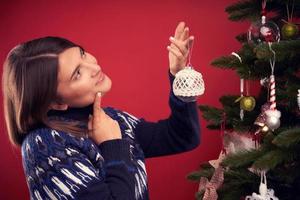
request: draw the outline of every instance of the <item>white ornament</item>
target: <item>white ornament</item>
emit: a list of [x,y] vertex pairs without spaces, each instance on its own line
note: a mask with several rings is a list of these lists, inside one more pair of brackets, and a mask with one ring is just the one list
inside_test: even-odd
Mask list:
[[298,89],[297,101],[298,103],[299,111],[300,109],[300,89]]
[[268,127],[272,130],[273,130],[277,129],[280,125],[280,121],[281,113],[280,111],[275,109],[275,110],[270,109],[265,112],[266,114],[266,123]]
[[203,94],[205,90],[204,82],[202,76],[202,74],[194,70],[192,66],[188,66],[176,73],[174,82],[173,83],[173,90],[175,95],[180,99],[186,102],[193,102],[197,100],[197,97]]
[[252,192],[252,196],[246,196],[245,200],[279,200],[274,194],[274,190],[272,189],[268,189],[267,186],[267,181],[265,171],[262,171],[261,174],[261,182],[259,188],[259,194],[253,193]]

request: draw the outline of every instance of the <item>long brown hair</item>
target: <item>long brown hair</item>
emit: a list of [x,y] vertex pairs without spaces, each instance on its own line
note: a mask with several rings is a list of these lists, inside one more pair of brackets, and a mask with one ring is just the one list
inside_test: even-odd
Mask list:
[[47,116],[47,112],[51,102],[54,101],[60,101],[60,98],[57,94],[58,78],[58,54],[71,47],[82,47],[64,38],[48,36],[48,37],[39,38],[19,44],[9,52],[4,63],[3,70],[2,81],[3,103],[5,123],[10,141],[15,146],[21,146],[26,134],[31,130],[42,124],[54,129],[68,132],[77,136],[84,136],[87,130],[78,126],[79,121],[67,122],[56,120],[50,120]]

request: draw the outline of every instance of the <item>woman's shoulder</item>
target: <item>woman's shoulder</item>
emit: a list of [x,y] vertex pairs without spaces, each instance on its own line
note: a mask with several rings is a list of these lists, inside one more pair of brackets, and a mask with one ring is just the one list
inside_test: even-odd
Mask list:
[[35,129],[27,133],[27,135],[24,140],[21,147],[22,157],[26,151],[28,156],[28,152],[29,150],[31,155],[38,155],[36,154],[48,155],[53,151],[65,150],[69,147],[72,147],[74,149],[79,149],[86,145],[83,144],[86,143],[85,138],[81,137],[83,138],[76,137],[66,132],[62,131],[55,130],[48,127],[43,127]]
[[[65,132],[56,130],[49,128],[40,128],[30,131],[22,144],[22,163],[27,182],[31,193],[35,195],[38,194],[49,195],[49,193],[54,197],[50,199],[57,199],[53,196],[58,195],[61,197],[66,197],[57,193],[55,188],[60,188],[62,192],[71,196],[80,190],[81,187],[85,187],[98,179],[99,171],[97,168],[101,167],[103,162],[103,158],[97,150],[96,146],[94,146],[85,138],[77,138]],[[79,190],[70,190],[69,186],[75,186],[73,183],[77,183],[75,188]],[[37,199],[49,199],[42,197]],[[84,149],[89,149],[89,151],[84,151]]]
[[45,142],[52,142],[59,141],[60,143],[64,142],[69,139],[75,137],[70,134],[66,132],[62,131],[60,131],[47,127],[41,127],[31,130],[27,133],[22,145],[22,147],[24,143],[37,143],[42,140]]

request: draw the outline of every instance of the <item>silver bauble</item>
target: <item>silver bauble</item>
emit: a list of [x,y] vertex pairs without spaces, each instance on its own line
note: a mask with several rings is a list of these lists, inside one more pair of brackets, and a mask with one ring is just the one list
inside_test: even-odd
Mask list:
[[281,112],[277,110],[273,110],[271,109],[266,111],[266,123],[269,128],[274,131],[276,129],[280,127],[280,122]]

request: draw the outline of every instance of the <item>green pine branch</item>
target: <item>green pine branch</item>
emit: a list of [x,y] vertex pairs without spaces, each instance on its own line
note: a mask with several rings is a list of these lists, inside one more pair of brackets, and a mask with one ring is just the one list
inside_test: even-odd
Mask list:
[[201,164],[200,169],[196,171],[190,173],[185,177],[189,180],[194,181],[199,181],[201,177],[205,177],[209,179],[209,181],[212,176],[215,170],[208,162],[204,162],[206,163]]
[[239,197],[248,195],[250,194],[251,195],[253,191],[257,191],[259,184],[259,177],[255,174],[254,174],[247,169],[238,169],[232,170],[230,169],[224,172],[224,182],[222,186],[218,191],[219,198],[217,199],[228,200],[239,199]]
[[246,43],[248,42],[247,35],[246,33],[241,33],[235,37],[236,40],[241,43],[241,44]]
[[[236,56],[231,55],[225,56],[215,59],[211,63],[211,65],[223,69],[228,69],[235,70],[241,78],[255,80],[263,78],[269,76],[271,72],[270,64],[269,62],[270,58],[273,58],[273,54],[270,50],[269,46],[265,43],[254,46],[248,44],[244,44],[241,49],[241,50],[236,53],[243,59],[241,64]],[[299,60],[300,52],[296,50],[300,48],[300,40],[294,40],[290,41],[280,41],[282,42],[272,44],[272,48],[276,53],[276,63],[275,74],[281,71],[291,70],[294,72],[300,69],[300,65],[297,61],[298,58]],[[286,61],[289,60],[293,63],[289,64],[293,67],[287,67]]]
[[[261,149],[256,149],[258,150],[245,150],[238,152],[234,154],[230,154],[226,156],[222,162],[222,165],[227,167],[234,168],[240,168],[244,167],[246,168],[251,167],[251,166],[255,160],[256,160],[263,155],[264,155],[265,151]],[[245,159],[246,158],[248,159]]]
[[261,4],[257,3],[259,1],[255,0],[249,0],[247,1],[240,1],[227,7],[225,10],[229,15],[228,19],[232,21],[242,21],[246,20],[255,21],[259,19],[260,18],[261,8]]
[[[228,14],[228,19],[232,21],[243,21],[248,20],[254,22],[258,21],[261,17],[262,5],[262,1],[260,0],[248,0],[244,1],[239,1],[227,7],[226,8],[225,10]],[[268,0],[266,6],[266,11],[270,13],[271,12],[273,12],[277,14],[272,17],[271,20],[278,21],[282,19],[282,15],[287,20],[287,16],[286,5],[289,5],[290,10],[292,7],[292,1],[294,4],[294,11],[293,16],[295,17],[300,16],[300,1],[298,0],[291,1],[289,0]]]
[[[300,134],[299,113],[297,101],[297,91],[300,87],[299,71],[300,69],[300,33],[297,39],[282,40],[272,44],[272,48],[276,53],[275,73],[276,85],[276,95],[277,109],[281,111],[280,127],[272,132],[262,133],[262,141],[259,149],[245,150],[227,155],[221,164],[226,167],[224,183],[218,191],[219,199],[239,199],[254,192],[258,193],[260,178],[257,174],[250,172],[247,168],[260,169],[268,169],[267,175],[269,188],[273,188],[277,197],[282,200],[295,199],[300,199],[300,169]],[[247,30],[235,37],[242,45],[241,49],[235,52],[242,58],[242,64],[238,58],[232,55],[228,55],[220,57],[212,61],[210,65],[223,69],[235,70],[239,77],[249,80],[258,80],[269,77],[271,73],[271,69],[269,61],[273,56],[268,45],[265,42],[258,45],[248,43],[247,38]],[[209,122],[206,128],[215,129],[219,129],[223,119],[223,113],[226,117],[226,121],[225,128],[240,132],[253,132],[257,130],[258,126],[254,125],[254,121],[261,112],[261,106],[267,102],[269,92],[267,87],[262,86],[259,95],[255,97],[257,103],[253,111],[244,111],[244,119],[240,120],[240,107],[239,102],[235,103],[235,101],[240,95],[225,95],[218,100],[222,103],[222,108],[217,108],[207,105],[203,105],[199,106],[205,120]],[[240,0],[226,8],[230,20],[235,21],[249,20],[252,22],[259,22],[261,19],[261,6],[262,0]],[[300,15],[300,0],[267,0],[266,11],[267,9],[267,20],[271,20],[277,24],[281,30],[284,23],[282,19],[287,20],[286,4],[290,9],[294,1],[294,18]],[[214,171],[211,165],[205,164],[197,171],[190,173],[187,178],[194,181],[199,181],[201,177],[206,177],[210,179]],[[203,195],[203,190],[195,193],[195,199],[202,199]],[[273,15],[272,19],[269,14],[272,12]]]
[[277,150],[272,150],[266,153],[255,161],[253,164],[253,167],[256,169],[272,169],[276,167],[278,165],[282,163],[285,159],[287,155],[285,154],[287,153],[279,149],[275,149]]
[[237,68],[237,67],[242,65],[239,61],[235,56],[223,56],[211,62],[211,65],[213,65],[222,69],[233,69],[233,70]]
[[279,147],[288,148],[295,145],[300,145],[300,129],[299,127],[295,127],[282,132],[277,135],[272,142],[273,143]]
[[219,128],[222,120],[222,116],[223,110],[221,109],[215,108],[211,106],[203,105],[199,105],[198,108],[202,111],[202,115],[205,120],[209,123],[207,127],[208,129],[209,127],[214,129],[213,127]]

